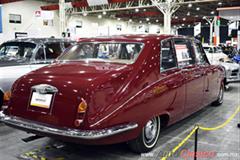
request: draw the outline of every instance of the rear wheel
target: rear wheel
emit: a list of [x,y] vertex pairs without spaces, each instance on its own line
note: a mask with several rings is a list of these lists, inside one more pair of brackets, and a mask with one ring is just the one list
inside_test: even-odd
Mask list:
[[223,103],[224,93],[224,84],[222,84],[220,88],[219,95],[218,94],[218,99],[212,103],[212,105],[217,106],[221,105]]
[[129,142],[129,145],[132,150],[138,153],[145,153],[151,151],[155,146],[158,140],[158,139],[160,132],[160,118],[158,117],[154,117],[153,119],[149,120],[142,130],[141,134],[138,137],[138,138]]

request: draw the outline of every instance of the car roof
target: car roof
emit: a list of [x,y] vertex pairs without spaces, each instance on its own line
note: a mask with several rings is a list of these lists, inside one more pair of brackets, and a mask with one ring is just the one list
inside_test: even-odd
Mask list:
[[75,42],[73,41],[68,39],[58,38],[20,38],[22,39],[18,39],[10,40],[4,43],[15,42],[28,42],[37,44],[42,43],[44,43],[51,42],[49,43],[54,42]]
[[142,42],[150,40],[161,40],[169,38],[174,38],[172,37],[179,38],[188,38],[189,40],[189,37],[183,36],[170,35],[162,34],[127,34],[123,35],[119,35],[107,36],[98,37],[84,38],[80,38],[79,37],[78,42],[91,41],[89,42],[106,41],[124,41],[129,42],[133,41],[138,42]]

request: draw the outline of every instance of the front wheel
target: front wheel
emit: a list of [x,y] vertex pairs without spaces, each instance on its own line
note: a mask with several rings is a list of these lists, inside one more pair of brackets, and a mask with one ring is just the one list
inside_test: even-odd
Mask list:
[[221,105],[223,103],[224,93],[224,84],[222,84],[220,88],[219,94],[218,95],[218,99],[212,103],[212,105],[217,106]]
[[138,137],[138,138],[129,142],[129,147],[134,151],[138,153],[145,153],[151,151],[155,146],[158,140],[158,139],[160,132],[160,118],[158,117],[154,117],[154,118],[148,121],[142,130],[141,134]]

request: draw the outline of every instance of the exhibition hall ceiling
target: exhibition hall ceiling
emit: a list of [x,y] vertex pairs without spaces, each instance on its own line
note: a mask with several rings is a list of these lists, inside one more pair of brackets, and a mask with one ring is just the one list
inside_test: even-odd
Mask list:
[[[105,0],[109,6],[113,6],[117,4],[119,8],[126,8],[122,10],[116,10],[108,11],[108,7],[98,6],[94,6],[94,10],[98,10],[98,12],[89,12],[84,15],[82,11],[92,11],[93,6],[89,6],[90,2],[92,3],[95,0],[64,0],[67,2],[72,2],[73,10],[67,14],[90,16],[95,16],[101,18],[115,18],[119,20],[130,21],[142,23],[157,24],[163,24],[163,14],[155,7],[148,7],[144,8],[144,7],[137,9],[140,1],[144,5],[152,5],[151,0]],[[218,15],[217,8],[226,7],[233,7],[240,6],[240,1],[238,0],[197,0],[198,2],[191,0],[186,0],[180,4],[180,8],[173,14],[172,19],[172,23],[176,25],[183,24],[192,24],[199,22],[207,23],[206,22],[203,17],[213,17]],[[49,3],[41,7],[42,10],[59,10],[59,0],[40,0]],[[5,3],[13,1],[18,1],[16,0],[0,0],[0,3]],[[132,9],[128,9],[127,4],[130,4],[130,7],[134,7]],[[223,20],[223,24],[227,24],[227,21]],[[100,12],[104,10],[104,9],[107,11]],[[96,2],[100,1],[95,1]]]
[[[215,0],[205,0],[205,2],[197,0],[201,3],[197,3],[193,0],[186,0],[183,2],[189,2],[187,3],[180,4],[181,7],[173,14],[173,18],[172,23],[175,24],[193,24],[196,22],[204,22],[203,17],[207,16],[208,17],[213,17],[218,15],[217,8],[223,7],[227,7],[240,6],[240,0],[221,0],[223,1]],[[88,15],[97,16],[102,15],[99,17],[106,17],[115,18],[123,20],[128,20],[143,23],[141,22],[156,23],[163,23],[163,16],[161,12],[155,7],[146,7],[148,8],[134,9],[122,10],[112,11],[108,11],[103,14],[99,12],[88,13]],[[84,7],[89,8],[88,1],[90,0],[66,0],[66,2],[73,2],[75,10],[74,14],[82,14],[82,8]],[[109,5],[116,3],[118,3],[124,7],[129,1],[136,4],[132,6],[137,6],[139,0],[108,0]],[[57,4],[60,0],[42,0],[48,2],[50,7],[45,10],[54,10],[58,9]],[[151,0],[140,0],[145,4],[152,5]],[[51,6],[51,3],[55,4],[57,6]],[[103,6],[97,6],[101,8]]]

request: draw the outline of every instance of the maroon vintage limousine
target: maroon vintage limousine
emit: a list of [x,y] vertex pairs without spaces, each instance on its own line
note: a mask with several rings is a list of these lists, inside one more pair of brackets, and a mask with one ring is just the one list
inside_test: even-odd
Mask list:
[[168,126],[188,116],[206,106],[212,103],[219,106],[223,101],[223,88],[224,70],[219,66],[210,65],[202,47],[200,42],[190,38],[178,36],[166,35],[123,35],[119,36],[83,39],[76,45],[68,49],[55,63],[32,72],[24,76],[16,81],[12,89],[12,96],[8,108],[0,113],[1,121],[10,126],[28,132],[43,136],[61,139],[67,141],[88,144],[109,144],[123,142],[128,142],[129,146],[135,151],[140,153],[149,151],[154,147],[158,140],[161,128]]

